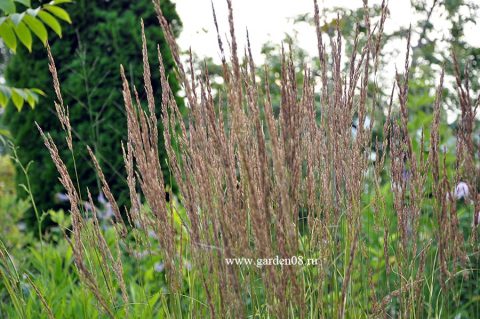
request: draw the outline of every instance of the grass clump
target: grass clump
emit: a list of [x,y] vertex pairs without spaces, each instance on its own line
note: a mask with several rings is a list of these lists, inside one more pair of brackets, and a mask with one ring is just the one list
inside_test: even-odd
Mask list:
[[[454,54],[451,63],[456,66],[461,118],[457,135],[453,175],[440,134],[444,76],[442,72],[436,91],[431,124],[419,132],[409,131],[410,34],[407,38],[405,69],[397,74],[390,94],[384,97],[376,80],[381,54],[383,28],[388,10],[384,2],[377,24],[373,25],[366,5],[362,33],[358,26],[351,57],[343,56],[339,23],[335,35],[327,38],[321,29],[317,0],[314,5],[320,72],[317,76],[305,65],[300,85],[291,52],[282,49],[281,104],[278,113],[274,109],[268,80],[259,80],[249,43],[243,61],[238,56],[232,5],[229,0],[229,55],[225,52],[222,37],[218,37],[223,69],[223,88],[214,96],[208,72],[183,64],[171,29],[158,4],[154,3],[158,19],[177,65],[179,79],[186,94],[189,113],[185,119],[170,87],[159,49],[161,95],[153,91],[146,39],[143,34],[144,90],[147,101],[141,101],[139,91],[130,85],[121,67],[128,131],[123,149],[131,205],[124,210],[118,206],[93,152],[88,149],[113,217],[105,228],[90,191],[86,200],[81,198],[78,183],[66,167],[52,138],[39,129],[59,173],[70,202],[71,224],[61,228],[69,244],[70,259],[74,264],[75,284],[81,283],[82,291],[99,305],[101,316],[112,318],[150,316],[170,317],[353,318],[414,318],[474,315],[477,310],[465,292],[476,293],[469,286],[478,275],[477,213],[478,209],[476,147],[473,136],[477,103],[471,96],[467,70],[463,77]],[[68,118],[68,107],[63,104],[54,61],[49,57],[57,98],[56,109],[70,149],[75,147]],[[45,287],[30,280],[46,316],[55,315],[55,305],[45,293]],[[157,144],[161,133],[164,137],[171,177],[163,175]],[[164,179],[174,177],[182,195],[177,198],[164,189]],[[155,99],[161,99],[162,117],[156,118]],[[164,132],[157,131],[159,120],[163,122]],[[19,291],[12,291],[14,304]],[[159,273],[162,280],[154,282]],[[19,278],[12,275],[6,281]]]

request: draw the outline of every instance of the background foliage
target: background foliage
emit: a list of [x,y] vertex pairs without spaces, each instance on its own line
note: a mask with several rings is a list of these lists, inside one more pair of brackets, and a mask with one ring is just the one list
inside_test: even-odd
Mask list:
[[[65,102],[70,108],[70,117],[72,125],[75,129],[74,136],[76,146],[77,171],[78,177],[94,194],[98,193],[98,182],[85,158],[86,152],[85,145],[90,145],[98,157],[113,191],[122,203],[126,198],[121,143],[126,135],[126,129],[119,73],[119,65],[123,64],[131,82],[138,85],[141,77],[142,67],[140,28],[140,18],[143,18],[151,52],[155,52],[159,42],[168,69],[173,70],[172,61],[168,53],[150,0],[134,1],[125,0],[107,1],[93,1],[79,0],[69,8],[74,27],[65,28],[62,39],[51,39],[51,51],[56,61]],[[10,129],[14,144],[18,147],[18,155],[23,163],[33,162],[30,169],[35,175],[31,186],[40,210],[45,211],[55,206],[55,194],[63,191],[57,179],[57,173],[34,126],[35,122],[47,129],[60,144],[62,149],[67,150],[66,145],[59,131],[58,121],[54,115],[53,99],[54,93],[45,49],[39,46],[34,47],[31,54],[23,48],[19,48],[18,53],[10,59],[6,72],[6,77],[9,84],[22,87],[38,87],[45,91],[47,97],[42,99],[35,111],[25,110],[18,112],[12,105],[8,108],[5,117],[5,122]],[[181,24],[173,4],[168,1],[162,1],[163,11],[179,32]],[[67,164],[70,172],[74,173],[73,158],[65,151],[61,154],[68,159]],[[158,62],[151,58],[152,70],[158,70]],[[169,78],[174,88],[178,88],[174,75]],[[18,183],[24,183],[24,177],[19,176]],[[159,91],[157,81],[153,86]],[[163,159],[164,152],[160,151]]]
[[[62,36],[62,28],[59,21],[62,20],[71,23],[70,16],[60,5],[71,2],[71,0],[54,0],[36,7],[32,7],[31,0],[4,0],[0,2],[0,37],[4,45],[13,52],[15,53],[18,46],[22,45],[31,52],[33,40],[34,36],[38,38],[44,46],[47,44],[48,38],[47,26],[52,30],[60,37]],[[2,84],[0,86],[0,107],[5,107],[11,100],[16,108],[20,110],[26,102],[33,108],[38,101],[40,95],[44,95],[43,91],[36,88],[17,88]],[[8,56],[8,50],[4,50],[4,54]]]

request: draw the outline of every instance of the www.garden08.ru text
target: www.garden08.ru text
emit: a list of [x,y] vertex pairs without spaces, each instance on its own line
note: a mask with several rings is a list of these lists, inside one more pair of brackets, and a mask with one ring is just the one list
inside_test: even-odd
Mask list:
[[255,259],[251,258],[225,258],[226,265],[251,266],[255,266],[259,268],[266,266],[316,266],[320,264],[320,260],[315,258],[305,258],[302,256],[294,256],[287,258],[283,258],[276,256],[272,258],[259,258]]

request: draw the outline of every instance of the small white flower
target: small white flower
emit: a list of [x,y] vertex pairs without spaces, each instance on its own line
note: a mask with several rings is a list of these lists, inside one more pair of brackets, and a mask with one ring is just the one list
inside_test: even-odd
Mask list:
[[25,231],[27,228],[26,224],[23,222],[19,222],[17,225],[18,229],[21,231]]
[[468,185],[464,182],[459,182],[455,189],[455,191],[454,195],[457,200],[462,199],[462,198],[465,199],[467,198],[469,194],[469,190]]

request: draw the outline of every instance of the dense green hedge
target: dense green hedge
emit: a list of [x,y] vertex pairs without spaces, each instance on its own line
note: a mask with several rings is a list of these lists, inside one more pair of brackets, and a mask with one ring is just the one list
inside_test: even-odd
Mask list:
[[[87,144],[94,148],[113,192],[123,204],[128,198],[121,148],[121,141],[126,139],[126,118],[124,112],[119,66],[123,64],[132,83],[143,93],[142,71],[141,34],[140,18],[144,19],[149,46],[154,88],[160,97],[158,67],[155,44],[159,43],[163,51],[167,68],[173,71],[173,60],[166,50],[166,43],[163,37],[150,0],[79,0],[65,7],[72,16],[73,25],[64,27],[64,38],[52,40],[51,45],[58,71],[65,103],[70,106],[70,118],[74,134],[74,144],[78,175],[85,195],[86,186],[96,195],[99,190],[97,178],[93,171],[86,150]],[[75,176],[73,161],[66,146],[65,140],[55,113],[53,102],[55,96],[52,85],[45,48],[38,44],[31,55],[25,50],[20,50],[9,62],[6,73],[7,82],[11,85],[21,87],[38,87],[46,92],[47,97],[42,99],[34,111],[26,107],[19,114],[13,106],[8,107],[5,116],[5,121],[11,132],[21,161],[25,163],[33,161],[30,171],[33,192],[38,206],[42,211],[56,206],[54,194],[64,191],[58,180],[57,172],[34,125],[35,121],[55,139],[72,175]],[[181,24],[174,5],[168,1],[161,1],[164,12],[179,32]],[[164,148],[161,146],[162,163],[166,162]],[[24,183],[24,176],[18,176],[18,183]],[[175,82],[175,77],[170,75],[170,81]],[[174,83],[174,88],[178,88],[178,83]]]

